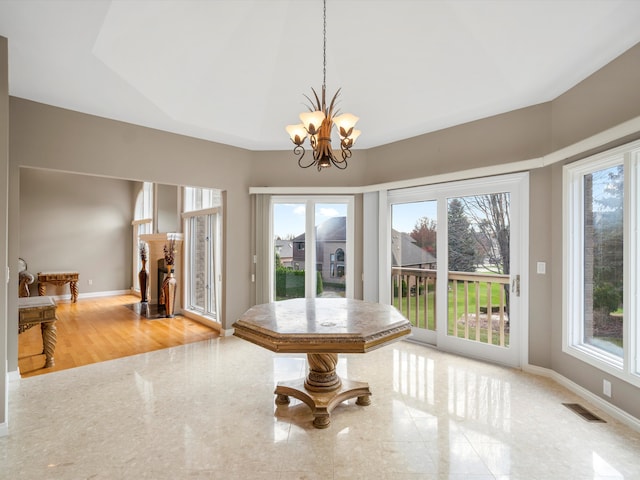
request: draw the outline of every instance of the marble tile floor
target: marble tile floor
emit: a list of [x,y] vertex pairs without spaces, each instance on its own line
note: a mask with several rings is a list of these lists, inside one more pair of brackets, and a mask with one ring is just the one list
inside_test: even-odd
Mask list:
[[[0,439],[0,479],[313,479],[450,479],[454,480],[559,479],[640,479],[640,433],[615,421],[551,380],[503,367],[446,354],[405,340],[363,355],[342,355],[337,369],[342,377],[368,381],[373,394],[370,406],[357,406],[354,399],[335,407],[329,429],[313,429],[309,408],[292,398],[291,405],[276,407],[273,392],[276,382],[304,376],[306,363],[304,355],[276,354],[234,337],[225,337],[9,382],[9,435]],[[563,401],[582,404],[605,419],[608,423],[589,423],[562,405]]]

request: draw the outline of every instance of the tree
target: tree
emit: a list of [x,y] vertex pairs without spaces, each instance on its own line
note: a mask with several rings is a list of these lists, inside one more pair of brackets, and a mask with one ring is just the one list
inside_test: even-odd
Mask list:
[[[591,227],[589,232],[592,237],[585,252],[587,263],[592,269],[591,278],[584,278],[593,282],[594,294],[594,307],[599,308],[604,306],[611,311],[618,307],[613,308],[613,299],[617,296],[619,305],[622,301],[624,259],[623,254],[623,203],[623,189],[624,173],[622,165],[618,165],[585,176],[585,183],[589,188],[585,208],[586,222],[590,223]],[[601,301],[604,297],[608,301]]]
[[277,235],[275,236],[275,240],[292,240],[299,236],[291,233],[288,234],[284,235]]
[[465,207],[461,200],[455,198],[449,201],[448,208],[448,269],[451,271],[472,272],[476,270],[476,255],[474,235],[469,221],[465,213]]
[[475,232],[478,252],[487,260],[486,268],[494,273],[505,274],[510,274],[510,197],[508,193],[496,193],[498,194],[480,195],[463,198],[467,213],[472,219],[477,228]]
[[410,235],[415,241],[416,245],[422,248],[435,256],[436,254],[436,246],[437,238],[436,221],[428,218],[429,217],[420,217]]

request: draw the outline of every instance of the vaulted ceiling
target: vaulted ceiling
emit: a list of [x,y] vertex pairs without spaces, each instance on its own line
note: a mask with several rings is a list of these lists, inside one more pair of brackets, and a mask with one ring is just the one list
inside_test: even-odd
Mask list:
[[[322,0],[210,0],[150,1],[4,0],[0,2],[0,35],[8,37],[10,95],[82,112],[254,150],[283,150],[293,147],[283,127],[294,122],[307,105],[304,95],[321,88],[323,75],[322,36]],[[554,99],[640,41],[640,1],[622,0],[511,0],[327,0],[327,88],[329,95],[342,88],[340,108],[360,116],[358,148],[368,148]]]

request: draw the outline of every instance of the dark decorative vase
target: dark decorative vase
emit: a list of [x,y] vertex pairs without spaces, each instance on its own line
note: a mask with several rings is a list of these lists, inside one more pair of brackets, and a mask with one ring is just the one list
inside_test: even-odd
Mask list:
[[142,260],[142,268],[138,274],[141,296],[141,303],[148,303],[149,274],[146,269],[146,260]]
[[162,302],[165,307],[165,316],[169,318],[174,317],[175,303],[175,298],[177,281],[175,278],[173,271],[173,265],[168,264],[166,266],[168,273],[163,282],[162,287]]

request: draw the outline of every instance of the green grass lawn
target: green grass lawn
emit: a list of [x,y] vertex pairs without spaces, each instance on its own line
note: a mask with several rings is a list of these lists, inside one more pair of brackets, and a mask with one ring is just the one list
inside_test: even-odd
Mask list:
[[[394,296],[393,303],[410,321],[414,327],[435,330],[435,298],[434,285],[429,285],[427,297],[427,315],[425,324],[425,300],[424,295],[418,296],[418,304],[416,308],[416,296],[404,297],[400,306],[398,296]],[[476,311],[476,301],[479,300],[480,308],[487,308],[487,299],[489,294],[486,282],[478,282],[478,293],[473,283],[468,283],[468,308],[469,314],[474,315]],[[453,284],[452,280],[449,284],[448,301],[448,335],[455,335],[454,330],[457,322],[454,322],[454,303]],[[457,282],[457,297],[456,302],[458,319],[465,314],[465,293],[464,282]],[[494,309],[500,305],[500,297],[503,284],[491,283],[491,304]],[[460,322],[457,326],[457,336],[464,338],[465,334],[464,322]],[[488,333],[486,328],[480,328],[480,341],[486,343]],[[499,333],[494,330],[492,334],[492,344],[497,344],[499,340]],[[469,338],[476,339],[475,325],[471,325],[469,331]],[[505,344],[508,345],[508,333],[505,331]]]

